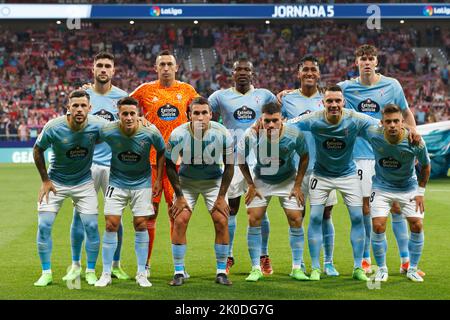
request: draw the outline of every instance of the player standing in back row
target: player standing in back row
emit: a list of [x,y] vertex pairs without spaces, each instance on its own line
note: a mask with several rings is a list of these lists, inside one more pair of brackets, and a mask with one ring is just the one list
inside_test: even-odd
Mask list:
[[[114,57],[111,53],[101,52],[94,57],[92,72],[94,76],[94,82],[93,86],[87,86],[86,92],[90,95],[90,101],[92,108],[90,113],[98,116],[110,121],[114,121],[118,119],[118,110],[116,105],[118,100],[128,95],[126,92],[112,85],[112,79],[115,73]],[[95,146],[93,161],[91,168],[92,177],[94,181],[95,190],[98,193],[100,189],[104,195],[109,184],[109,179],[111,156],[111,148],[105,143],[100,143]],[[81,252],[82,246],[85,236],[85,230],[79,214],[74,207],[73,218],[71,226],[72,266],[63,280],[68,281],[72,281],[81,274]],[[116,251],[113,260],[112,276],[122,280],[126,280],[130,277],[125,273],[120,264],[120,258],[123,235],[123,227],[121,222],[118,231],[118,242]],[[86,271],[86,280],[91,283],[97,281],[94,270],[88,265]],[[86,251],[93,245],[86,239]]]
[[[253,64],[245,58],[241,58],[233,64],[233,75],[234,86],[228,89],[220,90],[213,93],[208,99],[214,114],[213,120],[218,120],[219,116],[221,117],[224,125],[230,132],[234,139],[236,145],[242,138],[246,129],[252,126],[255,121],[261,117],[261,109],[263,105],[272,102],[277,103],[276,97],[269,91],[265,89],[256,88],[252,85],[253,71]],[[239,210],[241,196],[244,194],[247,188],[246,182],[241,172],[237,166],[234,171],[234,175],[228,193],[228,198],[230,209],[230,216],[228,222],[229,226],[230,242],[227,264],[227,274],[234,263],[233,250],[233,244],[236,227],[236,216]],[[273,274],[272,266],[268,254],[268,244],[270,224],[266,213],[263,218],[261,226],[262,232],[262,242],[260,262],[263,274]],[[255,165],[255,160],[248,161],[252,166]]]
[[[378,53],[377,49],[371,45],[362,45],[356,49],[355,53],[356,59],[355,63],[358,67],[359,71],[359,77],[349,80],[343,81],[337,84],[342,88],[346,104],[346,108],[352,109],[358,112],[368,115],[377,119],[381,119],[383,109],[387,104],[392,103],[396,104],[401,109],[404,121],[411,130],[415,131],[416,123],[413,115],[409,107],[402,88],[400,84],[396,79],[385,76],[376,72],[378,63],[377,57]],[[363,267],[366,273],[371,273],[370,247],[371,223],[369,203],[369,198],[371,193],[372,177],[375,173],[375,160],[372,148],[368,142],[360,137],[358,137],[354,148],[353,155],[357,168],[357,173],[360,180],[363,197],[363,206],[364,222],[366,233],[363,260]],[[406,220],[400,215],[398,206],[394,205],[392,209],[392,225],[399,249],[401,261],[400,272],[406,273],[409,263],[408,240],[408,233]],[[423,271],[418,272],[424,275]]]
[[[187,122],[187,109],[190,102],[198,94],[193,87],[186,83],[178,81],[175,78],[178,67],[175,57],[169,51],[165,50],[157,56],[155,64],[155,69],[158,75],[158,80],[142,84],[129,95],[137,100],[142,109],[142,115],[153,124],[155,125],[162,135],[166,144],[174,128]],[[155,213],[148,221],[149,243],[148,257],[147,260],[148,276],[150,273],[150,262],[156,230],[156,220],[162,193],[153,198],[153,202]],[[173,219],[170,214],[170,209],[173,203],[173,197],[174,191],[167,176],[165,166],[162,181],[162,188],[168,208],[171,234],[173,229]],[[156,163],[156,154],[155,150],[151,150],[150,155],[150,160],[152,167],[152,184],[156,184],[156,176],[157,172]]]

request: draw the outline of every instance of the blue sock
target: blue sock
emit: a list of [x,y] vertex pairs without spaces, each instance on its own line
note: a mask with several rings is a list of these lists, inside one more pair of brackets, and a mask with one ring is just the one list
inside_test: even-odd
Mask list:
[[79,214],[74,207],[73,212],[73,218],[71,226],[70,235],[71,239],[72,257],[72,261],[75,262],[80,262],[81,260],[81,256],[82,244],[84,240],[85,236],[85,232],[84,227]]
[[229,245],[227,244],[215,244],[214,247],[215,250],[217,274],[222,273],[226,273],[226,268],[227,258],[229,250]]
[[410,257],[410,268],[417,268],[422,252],[424,243],[424,233],[423,231],[419,233],[417,233],[411,232],[408,246]]
[[374,256],[377,263],[378,267],[386,267],[386,257],[387,245],[386,236],[385,232],[381,233],[378,233],[372,232],[371,236],[371,240],[373,251]]
[[363,258],[368,259],[370,259],[370,252],[371,238],[372,226],[372,222],[370,214],[366,215],[363,215],[365,232],[365,236],[364,247]]
[[292,261],[293,267],[298,268],[302,267],[301,266],[303,256],[304,244],[304,232],[302,227],[298,228],[290,227],[289,230],[289,239],[290,245],[292,252]]
[[247,239],[248,249],[252,264],[252,267],[260,266],[261,246],[262,239],[261,236],[261,227],[252,227],[248,226]]
[[324,251],[324,262],[327,263],[332,263],[333,261],[334,240],[335,234],[334,226],[331,217],[328,218],[330,219],[323,219],[322,224],[323,243]]
[[100,248],[100,238],[98,228],[98,214],[80,214],[80,217],[83,223],[86,234],[86,244],[85,242],[87,261],[87,269],[95,270],[95,268]]
[[186,244],[172,244],[172,252],[173,260],[174,264],[175,274],[184,274],[185,266],[184,259],[186,251]]
[[111,271],[113,256],[117,246],[117,232],[111,232],[105,231],[103,238],[102,252],[103,272],[105,272],[110,273]]
[[409,240],[408,226],[406,221],[401,214],[391,214],[392,220],[392,227],[395,237],[399,251],[401,260],[408,260],[409,258],[408,244]]
[[362,206],[348,206],[348,210],[350,215],[351,223],[351,232],[350,237],[353,251],[354,263],[354,268],[362,268],[362,259],[364,250],[365,238],[365,229],[363,219]]
[[[122,244],[123,234],[123,227],[122,220],[120,221],[118,232],[118,242],[116,250],[114,254],[113,262],[119,262],[120,260]],[[148,251],[148,246],[147,249]]]
[[135,251],[137,259],[137,271],[138,273],[143,272],[145,272],[145,267],[147,259],[148,250],[149,238],[148,231],[146,230],[144,231],[136,231],[135,234]]
[[270,223],[267,212],[266,212],[262,220],[261,227],[262,242],[261,249],[261,256],[268,255],[268,245],[270,229]]
[[308,229],[308,244],[312,262],[312,269],[320,269],[320,253],[322,245],[323,238],[322,231],[322,223],[323,217],[324,205],[311,205],[311,211],[309,224]]
[[233,257],[233,246],[235,233],[236,227],[236,215],[230,215],[228,219],[229,238],[229,250],[228,255],[229,257]]
[[37,242],[38,252],[40,259],[43,272],[44,271],[51,270],[51,264],[52,242],[51,233],[53,224],[56,217],[56,213],[52,212],[38,212],[38,223]]

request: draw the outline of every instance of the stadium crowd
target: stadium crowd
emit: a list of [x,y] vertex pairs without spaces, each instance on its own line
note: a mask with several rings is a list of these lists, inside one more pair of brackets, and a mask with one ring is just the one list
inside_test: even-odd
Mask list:
[[[217,24],[204,27],[176,24],[157,25],[149,23],[143,27],[130,26],[122,27],[88,22],[83,24],[81,30],[69,31],[64,25],[18,31],[6,25],[1,28],[0,43],[0,139],[26,141],[32,132],[36,135],[48,120],[65,112],[66,93],[83,83],[92,82],[91,66],[93,54],[103,50],[111,52],[116,56],[116,77],[113,83],[129,93],[142,83],[156,79],[152,64],[158,52],[164,49],[174,50],[180,64],[178,78],[193,85],[201,95],[208,96],[217,89],[229,87],[231,83],[231,63],[245,54],[254,62],[256,73],[255,85],[275,92],[299,86],[296,73],[298,59],[308,53],[316,55],[321,63],[322,86],[357,76],[352,49],[363,43],[375,44],[380,50],[380,72],[398,79],[402,85],[418,124],[450,119],[449,85],[448,78],[450,67],[440,68],[433,57],[416,57],[413,48],[422,44],[450,49],[450,32],[436,27],[422,31],[412,28],[386,28],[380,33],[368,30],[364,24],[360,25],[322,21],[318,23],[261,26],[255,23],[238,25],[228,24]],[[217,63],[206,71],[195,69],[190,72],[183,61],[193,48],[214,48],[217,54]]]

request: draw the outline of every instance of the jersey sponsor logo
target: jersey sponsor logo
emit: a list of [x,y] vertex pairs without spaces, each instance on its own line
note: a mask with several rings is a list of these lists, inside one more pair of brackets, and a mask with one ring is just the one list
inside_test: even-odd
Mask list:
[[131,165],[135,164],[141,160],[141,155],[137,154],[132,151],[126,151],[119,154],[118,153],[118,158],[122,163]]
[[401,163],[397,160],[391,157],[386,157],[388,158],[381,158],[379,161],[379,165],[384,168],[389,169],[397,169],[401,168]]
[[369,98],[359,103],[357,108],[359,112],[363,113],[374,114],[379,113],[380,111],[380,107],[378,103]]
[[247,123],[252,122],[255,120],[256,116],[256,112],[252,109],[246,106],[242,106],[242,107],[236,110],[233,114],[234,118],[238,121],[243,123]]
[[346,147],[346,143],[345,142],[341,140],[336,138],[332,138],[323,142],[323,148],[331,151],[338,150],[342,150]]
[[159,118],[162,120],[166,121],[170,121],[175,119],[178,118],[179,114],[179,112],[178,108],[168,103],[169,104],[164,105],[158,109],[157,113]]
[[67,158],[74,160],[79,160],[83,159],[88,155],[89,151],[87,148],[83,148],[83,147],[78,146],[74,148],[67,151],[66,154]]
[[114,115],[110,112],[105,110],[106,109],[101,109],[101,110],[93,114],[109,121],[114,121],[115,119]]

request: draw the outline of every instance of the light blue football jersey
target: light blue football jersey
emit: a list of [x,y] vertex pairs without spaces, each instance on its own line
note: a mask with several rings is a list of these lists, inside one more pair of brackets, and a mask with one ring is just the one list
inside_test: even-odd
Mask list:
[[[402,88],[400,84],[396,79],[380,75],[381,77],[378,82],[370,86],[362,85],[359,77],[337,83],[342,88],[346,102],[346,107],[378,119],[382,119],[382,111],[385,105],[392,103],[396,104],[403,110],[408,109],[408,104]],[[358,137],[353,154],[354,159],[374,159],[373,151],[369,143],[365,140]]]
[[202,139],[195,139],[189,122],[181,125],[172,132],[166,147],[166,159],[171,159],[175,164],[181,155],[180,168],[178,172],[180,176],[198,180],[216,179],[222,176],[223,172],[222,166],[224,151],[226,156],[232,156],[234,148],[232,137],[226,128],[218,122],[210,121],[209,126]]
[[[302,94],[299,89],[296,90],[285,95],[282,99],[282,113],[283,117],[289,120],[294,118],[300,116],[311,113],[317,111],[323,110],[323,95],[318,92],[311,97],[307,97]],[[304,131],[303,133],[308,146],[309,156],[309,160],[308,171],[312,171],[315,161],[316,157],[316,153],[314,139],[310,131]],[[298,161],[299,159],[296,155],[295,159]]]
[[374,151],[376,163],[375,166],[375,174],[372,179],[373,184],[371,188],[392,192],[405,192],[415,190],[418,186],[417,177],[415,171],[415,160],[417,159],[421,165],[426,165],[430,164],[430,160],[425,143],[422,139],[420,145],[416,146],[409,143],[408,138],[409,132],[405,129],[403,132],[403,137],[398,144],[392,144],[385,139],[383,127],[378,127],[369,128],[368,139]]
[[[296,176],[298,167],[294,159],[294,155],[303,156],[308,154],[308,148],[303,134],[295,125],[287,123],[283,125],[282,131],[279,139],[275,142],[271,142],[264,133],[259,136],[251,128],[247,129],[243,137],[238,145],[238,151],[240,160],[252,153],[256,155],[256,163],[253,167],[253,171],[256,177],[270,184],[277,184],[291,177]],[[250,166],[253,164],[247,162]]]
[[[112,86],[111,90],[107,93],[103,95],[97,93],[91,88],[86,90],[90,96],[90,101],[92,108],[90,113],[96,115],[105,119],[109,121],[113,121],[118,120],[118,114],[117,101],[124,97],[128,96],[127,92],[120,89],[118,87]],[[111,158],[111,150],[107,143],[101,143],[96,145],[93,159],[93,163],[104,166],[110,166]]]
[[152,145],[157,151],[161,151],[165,149],[164,141],[158,129],[153,124],[149,127],[140,126],[136,133],[130,137],[126,136],[120,129],[120,121],[115,121],[105,126],[101,131],[101,139],[107,143],[110,147],[112,152],[111,166],[109,184],[112,186],[127,189],[142,189],[151,187],[151,167],[149,157]]
[[262,106],[270,102],[277,102],[276,96],[266,89],[256,88],[252,87],[247,93],[243,94],[237,91],[234,87],[216,91],[208,98],[209,102],[214,113],[219,114],[222,118],[223,124],[230,132],[234,140],[235,146],[240,141],[246,129],[250,127],[256,120],[260,118],[262,114],[261,112]]
[[357,135],[367,139],[367,133],[370,126],[379,124],[379,120],[374,118],[357,112],[353,110],[343,109],[342,117],[339,123],[335,124],[330,124],[326,119],[325,110],[316,112],[289,120],[290,123],[294,123],[302,130],[310,130],[314,138],[316,149],[316,160],[313,171],[317,176],[332,177],[343,177],[355,174],[356,168],[354,161],[352,159],[352,154]]
[[35,143],[38,147],[44,150],[51,147],[53,149],[54,155],[50,162],[48,173],[51,180],[64,185],[73,186],[88,182],[91,178],[91,168],[95,145],[99,138],[101,128],[109,122],[94,115],[88,115],[87,123],[84,128],[78,131],[73,131],[69,126],[66,114],[48,122],[43,129]]

